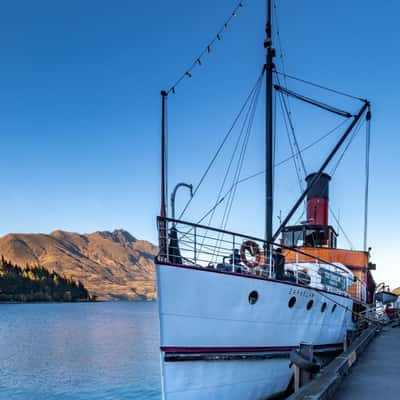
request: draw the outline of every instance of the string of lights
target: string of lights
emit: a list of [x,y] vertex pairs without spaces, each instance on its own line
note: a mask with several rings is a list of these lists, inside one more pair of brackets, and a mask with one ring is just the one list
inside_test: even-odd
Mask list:
[[186,78],[191,78],[193,75],[193,71],[195,68],[203,65],[203,60],[205,56],[211,53],[214,44],[222,39],[223,33],[229,26],[233,18],[235,18],[238,14],[239,9],[243,7],[243,1],[240,1],[214,37],[201,52],[196,58],[191,65],[175,82],[167,91],[167,94],[171,93],[175,94],[177,86]]

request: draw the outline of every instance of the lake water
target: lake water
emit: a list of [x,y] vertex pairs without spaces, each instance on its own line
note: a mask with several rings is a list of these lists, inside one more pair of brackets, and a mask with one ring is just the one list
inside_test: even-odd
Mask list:
[[0,304],[0,399],[15,400],[135,400],[160,399],[159,357],[158,348],[159,333],[157,309],[157,303],[116,302],[112,303],[42,304]]

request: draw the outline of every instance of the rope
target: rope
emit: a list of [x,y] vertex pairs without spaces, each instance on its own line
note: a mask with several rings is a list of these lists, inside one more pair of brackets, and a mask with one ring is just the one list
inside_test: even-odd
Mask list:
[[258,101],[261,89],[261,85],[260,85],[256,94],[254,100],[252,107],[246,134],[244,142],[242,148],[234,179],[234,189],[231,195],[229,209],[226,216],[224,225],[224,229],[225,229],[228,221],[233,203],[237,188],[237,182],[239,181],[241,172],[243,167],[244,160],[248,144],[254,120],[256,109],[257,109]]
[[[261,89],[261,84],[260,84],[255,94],[253,102],[250,107],[250,111],[249,116],[246,133],[244,139],[239,157],[238,162],[235,173],[233,179],[233,183],[232,188],[234,189],[230,191],[228,199],[221,222],[221,229],[225,230],[229,219],[233,204],[240,176],[243,166],[245,156],[254,120],[255,113],[257,108],[259,96]],[[217,246],[223,240],[224,234],[219,235],[217,241]],[[246,120],[243,125],[243,130],[245,127]]]
[[[277,7],[276,1],[274,1],[274,7],[275,18],[275,22],[274,26],[276,27],[276,35],[278,39],[279,48],[280,50],[280,54],[279,58],[281,62],[283,72],[286,73],[286,70],[284,60],[284,53],[281,38],[279,26],[278,12]],[[288,108],[290,116],[291,114],[291,110],[289,98],[287,95]],[[284,80],[286,88],[288,86],[286,77],[284,75]],[[279,83],[279,77],[280,76],[276,75],[278,81]],[[275,68],[273,72],[276,72]]]
[[345,92],[340,91],[309,81],[287,74],[283,72],[276,71],[276,73],[287,78],[301,82],[308,85],[312,86],[340,95],[357,100],[364,102],[367,100],[349,94]]
[[341,224],[340,223],[339,219],[335,214],[332,208],[330,207],[329,206],[329,210],[334,219],[337,224],[339,229],[343,234],[347,241],[349,245],[351,250],[355,249],[354,248],[354,246],[350,239],[344,230]]
[[[288,138],[290,150],[291,150],[292,157],[298,180],[300,190],[302,193],[302,183],[303,181],[300,175],[300,173],[299,169],[297,165],[296,158],[297,158],[292,142],[288,126],[288,123],[285,117],[284,111],[283,100],[283,96],[281,92],[280,95],[280,104],[284,118],[284,122]],[[299,151],[296,153],[299,154]],[[304,164],[303,167],[305,168]]]
[[[333,129],[329,131],[318,139],[300,150],[302,153],[307,150],[314,146],[326,138],[341,127],[347,121],[345,120],[340,122],[340,124]],[[233,190],[235,185],[232,185],[229,189],[214,205],[211,209],[207,211],[205,215],[196,223],[199,224],[208,216],[225,200],[227,195]],[[265,174],[265,170],[261,171],[241,179],[235,183],[238,185],[247,181],[255,178],[261,175]],[[296,154],[281,161],[273,166],[276,167],[281,165],[291,160]]]
[[175,94],[177,86],[186,78],[191,78],[194,69],[202,65],[202,58],[206,55],[211,53],[212,46],[218,41],[222,40],[222,33],[228,28],[229,24],[232,20],[232,19],[236,17],[239,9],[243,7],[243,0],[237,4],[237,5],[232,12],[229,17],[224,23],[217,33],[213,38],[200,53],[195,59],[188,69],[174,82],[167,92],[168,94],[171,92]]
[[294,128],[293,122],[292,121],[290,112],[286,103],[285,99],[281,93],[282,101],[283,105],[286,113],[293,138],[293,140],[296,150],[298,154],[298,158],[300,159],[300,162],[304,176],[308,175],[306,169],[305,165],[304,160],[301,154],[298,143]]
[[[338,168],[338,167],[343,159],[346,152],[359,131],[362,124],[361,120],[360,120],[354,130],[350,139],[339,158],[338,159],[331,173],[330,174],[331,178],[333,178]],[[331,214],[334,218],[337,223],[339,228],[348,242],[352,250],[354,247],[350,239],[344,230],[339,221],[335,215],[331,207],[329,207],[329,210]],[[326,189],[329,183],[327,182],[325,185],[323,190],[327,190]],[[305,210],[304,209],[299,219],[300,220],[304,214]]]
[[330,175],[331,175],[332,178],[334,176],[339,165],[343,159],[345,154],[356,136],[358,133],[363,123],[363,120],[360,119],[357,124],[354,128],[353,132],[344,149],[332,171]]
[[[304,152],[317,144],[329,136],[341,127],[346,123],[346,120],[342,121],[341,121],[339,125],[332,129],[315,141],[306,146],[300,150],[300,153],[304,153]],[[261,175],[265,174],[265,170],[264,170],[253,174],[245,178],[241,179],[238,183],[242,183],[246,181],[254,178]],[[274,165],[275,168],[293,159],[293,157],[297,156],[299,154],[297,153],[284,159]]]
[[178,219],[182,219],[182,217],[191,203],[195,195],[201,186],[208,173],[213,165],[225,144],[231,134],[239,119],[253,95],[264,73],[265,67],[263,69],[255,84],[252,89],[250,93],[247,97],[239,112],[235,118],[231,126],[223,139],[216,152],[212,158],[205,171],[201,177],[198,183],[193,191],[193,196],[189,199],[180,215]]
[[[310,289],[321,296],[327,299],[338,306],[342,308],[347,312],[349,312],[353,315],[355,315],[368,321],[375,324],[380,322],[379,321],[378,319],[371,319],[367,317],[361,313],[354,311],[354,310],[347,307],[338,302],[327,295],[311,287],[307,287]],[[350,297],[354,302],[354,300],[350,295]],[[356,276],[357,280],[359,279]]]
[[[259,78],[258,84],[256,89],[253,93],[253,96],[249,104],[249,107],[246,113],[238,139],[235,146],[225,173],[224,178],[217,196],[215,204],[220,204],[221,196],[231,169],[232,164],[234,159],[245,129],[250,114],[252,109],[252,105],[253,105],[260,91],[262,80],[263,75],[265,70],[263,68],[263,71]],[[210,226],[214,217],[216,207],[213,207],[209,220],[207,225]],[[204,239],[200,246],[200,251],[201,251],[204,241]],[[206,214],[209,215],[209,213]]]
[[[230,170],[232,164],[238,147],[243,134],[246,123],[247,120],[251,111],[251,106],[255,100],[256,93],[259,93],[260,88],[265,69],[263,69],[263,71],[259,78],[256,89],[253,93],[253,98],[251,99],[249,108],[247,111],[238,140],[235,147],[229,162],[224,178],[217,197],[215,204],[219,203],[220,197],[221,199],[222,192],[225,186],[226,181],[228,177]],[[209,225],[211,224],[212,220],[212,218],[211,218],[208,224]]]

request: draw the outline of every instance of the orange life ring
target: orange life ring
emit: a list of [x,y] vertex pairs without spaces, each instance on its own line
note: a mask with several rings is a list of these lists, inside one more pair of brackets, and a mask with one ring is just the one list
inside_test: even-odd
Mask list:
[[[247,240],[242,243],[240,250],[240,254],[242,262],[247,266],[247,267],[252,269],[256,267],[260,264],[261,254],[259,246],[257,243],[251,240]],[[251,260],[247,258],[249,253]]]

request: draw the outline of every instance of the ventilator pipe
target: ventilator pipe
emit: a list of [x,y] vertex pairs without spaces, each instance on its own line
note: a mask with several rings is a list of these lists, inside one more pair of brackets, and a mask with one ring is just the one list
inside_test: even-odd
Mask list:
[[[190,196],[193,197],[193,185],[182,182],[180,183],[179,183],[175,186],[173,191],[171,195],[171,203],[172,219],[175,220],[175,199],[177,190],[181,187],[185,187],[189,189],[190,191]],[[175,226],[175,221],[174,224]]]

